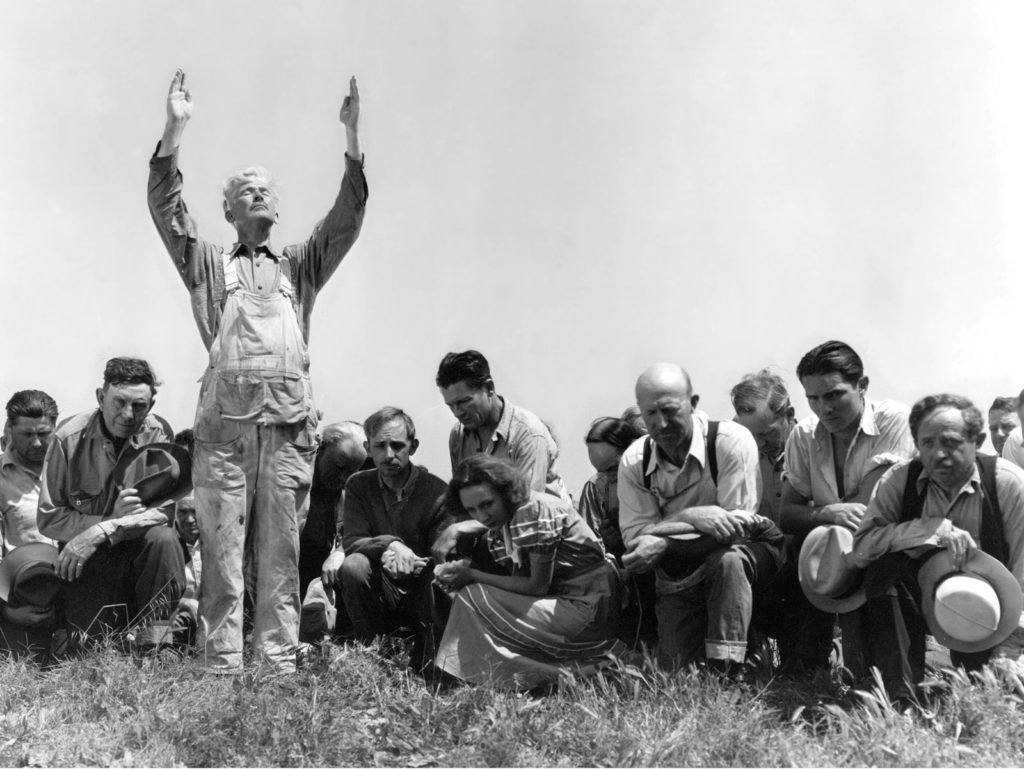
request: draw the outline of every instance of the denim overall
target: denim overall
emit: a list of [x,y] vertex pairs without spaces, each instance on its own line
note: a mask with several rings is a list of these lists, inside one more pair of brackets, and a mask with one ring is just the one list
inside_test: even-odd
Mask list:
[[195,424],[196,447],[193,473],[203,572],[199,595],[199,647],[210,670],[229,673],[241,671],[243,644],[243,603],[246,590],[254,594],[253,649],[258,660],[285,674],[295,670],[300,603],[297,570],[300,532],[308,510],[318,416],[312,402],[307,349],[297,319],[287,259],[280,259],[276,289],[267,297],[251,293],[240,286],[236,268],[237,260],[224,254],[225,301],[219,330],[210,350],[210,365],[203,378]]

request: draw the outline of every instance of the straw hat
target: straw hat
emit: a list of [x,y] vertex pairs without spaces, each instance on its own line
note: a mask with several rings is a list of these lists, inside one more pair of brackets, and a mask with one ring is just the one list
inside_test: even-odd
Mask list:
[[852,557],[853,533],[842,525],[818,526],[808,534],[800,550],[798,565],[799,581],[804,594],[815,607],[830,613],[844,613],[859,608],[867,601],[862,583],[863,572],[854,565]]
[[989,649],[1004,641],[1018,625],[1024,603],[1024,596],[1017,580],[1007,568],[995,558],[980,550],[972,551],[961,571],[955,570],[949,550],[941,550],[927,560],[917,573],[922,595],[922,607],[929,629],[937,641],[953,651],[974,652]]
[[15,548],[0,561],[0,600],[20,606],[30,605],[41,608],[50,607],[59,589],[60,583],[55,571],[55,566],[59,553],[57,548],[47,543],[28,543]]

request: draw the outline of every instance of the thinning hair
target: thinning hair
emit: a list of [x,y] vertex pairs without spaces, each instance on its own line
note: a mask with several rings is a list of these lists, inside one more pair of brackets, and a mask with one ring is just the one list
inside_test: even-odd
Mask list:
[[481,352],[472,349],[462,352],[451,352],[444,356],[439,366],[435,381],[438,387],[448,387],[456,383],[464,381],[470,387],[478,389],[486,386],[492,379],[488,361]]
[[732,389],[730,393],[731,401],[734,408],[738,409],[743,406],[753,408],[755,404],[763,401],[767,403],[768,410],[775,415],[790,417],[794,416],[795,410],[791,403],[786,384],[782,377],[765,367],[756,373],[746,375]]
[[356,442],[361,447],[366,438],[363,424],[353,421],[344,421],[327,425],[324,429],[319,441],[320,448],[327,448],[333,445],[349,440]]
[[483,485],[489,486],[502,501],[510,517],[515,511],[529,500],[530,494],[529,480],[517,467],[507,460],[492,455],[474,454],[462,461],[455,470],[446,495],[446,507],[460,518],[468,515],[461,502],[460,491],[469,487]]
[[14,393],[6,405],[7,418],[12,424],[20,417],[35,419],[48,418],[52,424],[56,425],[59,415],[58,406],[54,399],[45,392],[40,390],[23,390]]
[[846,343],[834,339],[821,344],[806,353],[800,361],[797,368],[797,375],[800,380],[808,376],[823,376],[834,373],[840,375],[847,383],[855,385],[859,383],[864,375],[864,369],[862,361],[858,354]]
[[157,379],[148,362],[142,359],[126,357],[119,357],[108,360],[104,369],[103,387],[105,388],[111,385],[121,385],[148,384],[152,392],[156,394],[156,388],[162,384]]
[[941,408],[954,408],[961,412],[965,423],[966,431],[965,437],[969,440],[976,441],[984,434],[985,423],[980,411],[971,400],[963,396],[947,393],[940,393],[922,398],[913,405],[909,417],[909,424],[912,436],[916,443],[921,424],[930,414]]
[[277,182],[272,175],[266,168],[259,166],[252,166],[238,171],[226,178],[222,186],[222,192],[224,207],[226,211],[237,195],[238,189],[255,180],[264,181],[272,198],[277,201],[281,199]]
[[647,428],[642,416],[639,406],[634,404],[626,408],[621,415],[621,419],[627,422],[642,435],[648,434]]
[[406,437],[410,442],[415,439],[416,429],[412,418],[400,408],[390,406],[386,406],[373,413],[365,420],[364,425],[367,441],[371,442],[378,431],[386,425],[395,421],[402,422],[406,429]]

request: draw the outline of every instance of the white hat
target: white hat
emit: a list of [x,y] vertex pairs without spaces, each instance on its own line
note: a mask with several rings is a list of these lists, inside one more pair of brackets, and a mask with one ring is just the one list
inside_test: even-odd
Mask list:
[[852,559],[853,533],[842,525],[818,526],[808,534],[800,550],[798,566],[799,579],[802,590],[812,605],[824,611],[832,613],[844,613],[859,608],[867,601],[862,583],[863,571],[855,566]]

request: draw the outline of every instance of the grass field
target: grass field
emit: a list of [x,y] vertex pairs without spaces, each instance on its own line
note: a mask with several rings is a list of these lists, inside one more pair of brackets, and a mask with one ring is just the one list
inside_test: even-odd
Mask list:
[[565,682],[545,696],[518,695],[482,687],[459,687],[434,694],[423,682],[374,648],[328,645],[308,659],[296,677],[281,679],[247,676],[233,679],[203,676],[194,661],[136,658],[109,650],[44,671],[25,661],[0,662],[0,764],[7,766],[99,765],[106,766],[659,766],[1003,766],[1024,764],[1024,720],[1020,700],[1005,693],[991,676],[973,685],[959,675],[948,673],[949,689],[929,709],[900,714],[882,696],[844,691],[828,680],[800,684],[773,678],[727,685],[703,673],[664,674],[649,667],[622,667],[594,680]]

